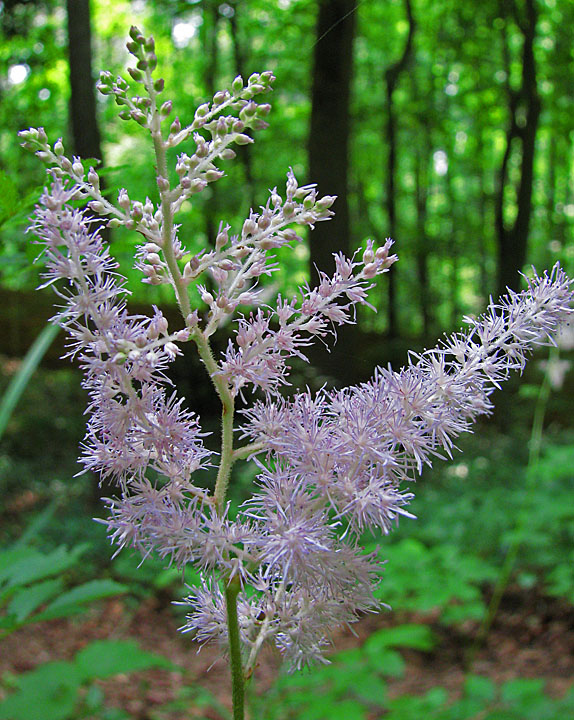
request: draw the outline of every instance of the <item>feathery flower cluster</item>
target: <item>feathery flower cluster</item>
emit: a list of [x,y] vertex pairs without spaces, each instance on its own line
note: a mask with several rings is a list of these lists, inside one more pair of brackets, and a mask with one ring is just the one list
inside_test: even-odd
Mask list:
[[[102,73],[99,90],[115,97],[122,119],[134,121],[150,133],[155,148],[159,202],[133,200],[122,188],[115,204],[101,194],[97,171],[65,156],[61,140],[50,146],[43,129],[21,132],[24,143],[47,164],[52,178],[37,208],[31,231],[44,247],[47,280],[65,304],[54,318],[70,335],[69,356],[79,358],[90,395],[89,418],[82,460],[84,467],[117,484],[117,496],[109,499],[108,534],[118,548],[136,547],[144,557],[153,551],[182,569],[194,562],[203,579],[186,600],[189,610],[184,631],[193,633],[199,642],[229,643],[233,615],[238,623],[244,678],[252,674],[261,645],[272,641],[292,669],[323,660],[331,628],[379,607],[373,593],[380,579],[380,560],[362,552],[358,539],[365,530],[388,533],[401,516],[412,517],[407,508],[413,496],[403,483],[414,480],[433,458],[451,454],[454,439],[491,408],[490,394],[512,370],[521,370],[533,345],[549,342],[572,311],[572,283],[557,265],[549,274],[534,275],[523,293],[510,292],[478,319],[467,319],[469,329],[445,339],[437,348],[414,355],[401,371],[378,368],[370,382],[338,391],[302,392],[284,400],[277,390],[288,383],[288,358],[305,358],[306,347],[354,319],[354,306],[366,303],[373,280],[396,262],[389,239],[378,249],[371,242],[351,259],[337,253],[333,276],[321,273],[317,287],[302,286],[297,296],[265,305],[257,279],[276,270],[274,250],[301,240],[297,228],[329,219],[334,197],[319,197],[314,185],[300,186],[290,169],[283,198],[275,187],[259,212],[252,211],[237,234],[222,222],[214,247],[195,255],[186,250],[174,219],[183,202],[223,175],[216,162],[233,158],[232,145],[253,142],[245,131],[262,129],[270,107],[253,99],[271,89],[272,73],[254,74],[245,85],[241,77],[196,111],[192,124],[183,128],[178,118],[165,126],[173,105],[159,101],[164,81],[152,76],[157,64],[153,41],[133,27],[128,48],[138,63],[128,71],[133,81],[142,85],[145,95],[130,95],[129,81]],[[172,284],[182,317],[181,327],[172,332],[158,308],[148,318],[128,314],[125,283],[100,235],[98,222],[139,232],[144,238],[134,260],[147,284]],[[223,408],[221,453],[217,459],[205,449],[199,420],[170,386],[166,371],[185,343],[194,344],[218,393]],[[226,494],[233,463],[248,459],[259,468],[255,493],[231,518]],[[214,358],[209,339],[225,321],[249,304],[253,310],[237,317],[234,334],[221,358]],[[219,468],[214,494],[202,488],[200,470],[212,462]],[[170,173],[166,150],[189,140],[196,145],[192,155],[181,153]],[[245,402],[247,388],[259,389],[263,399]],[[235,425],[235,403],[242,401],[243,424]],[[72,206],[78,199],[89,203],[83,211]]]

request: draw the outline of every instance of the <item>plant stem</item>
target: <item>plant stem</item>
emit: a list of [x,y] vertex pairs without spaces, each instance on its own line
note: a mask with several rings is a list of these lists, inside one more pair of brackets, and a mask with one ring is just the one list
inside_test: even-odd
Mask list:
[[230,659],[232,687],[233,720],[244,720],[245,685],[242,664],[240,648],[240,635],[237,608],[237,597],[240,590],[240,583],[238,577],[234,577],[227,584],[225,590]]
[[183,317],[186,322],[191,310],[189,295],[174,253],[172,236],[173,228],[173,210],[167,163],[166,143],[163,139],[160,114],[157,107],[156,94],[153,84],[150,70],[148,68],[146,88],[152,103],[152,119],[150,129],[153,142],[158,177],[169,183],[167,189],[160,190],[161,208],[163,218],[162,223],[162,252],[170,273],[178,304]]
[[[188,292],[174,252],[172,239],[173,225],[173,215],[172,194],[169,184],[166,150],[167,146],[162,137],[161,122],[150,72],[148,70],[147,87],[152,103],[152,123],[150,129],[153,140],[157,166],[158,177],[167,184],[167,188],[160,190],[161,206],[163,216],[162,231],[162,249],[164,258],[169,270],[180,310],[187,325],[191,310]],[[218,368],[208,338],[208,333],[195,328],[191,333],[202,360],[219,396],[222,406],[222,428],[220,461],[213,499],[218,513],[223,514],[232,465],[237,458],[233,452],[234,397],[227,383],[218,373]],[[237,596],[241,589],[239,578],[233,577],[227,583],[225,591],[232,686],[233,710],[233,720],[244,720],[244,705],[245,683],[242,665],[239,626],[237,608]]]
[[219,396],[222,406],[222,430],[221,455],[214,495],[214,500],[219,511],[223,510],[226,495],[230,477],[231,468],[237,457],[234,458],[233,443],[234,407],[234,398],[226,381],[218,373],[219,369],[214,357],[209,341],[201,330],[197,329],[193,332],[192,337],[197,346],[200,357],[203,362]]

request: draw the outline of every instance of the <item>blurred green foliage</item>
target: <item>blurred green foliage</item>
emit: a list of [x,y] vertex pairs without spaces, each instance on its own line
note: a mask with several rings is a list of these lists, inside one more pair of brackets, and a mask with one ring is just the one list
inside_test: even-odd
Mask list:
[[10,678],[15,691],[0,703],[0,719],[5,720],[77,720],[84,717],[100,717],[107,720],[126,720],[129,716],[122,712],[106,713],[103,692],[93,681],[116,675],[136,672],[152,668],[174,668],[173,664],[168,660],[156,654],[145,651],[132,641],[103,640],[90,643],[76,654],[72,661],[56,661],[45,663],[32,671]]
[[[428,303],[434,317],[433,332],[453,323],[460,313],[479,311],[494,286],[496,255],[494,210],[508,118],[508,93],[519,86],[521,63],[520,2],[515,15],[495,0],[470,7],[451,0],[417,0],[412,4],[417,24],[412,65],[401,79],[395,98],[398,132],[397,240],[400,325],[409,334],[421,332],[421,303]],[[140,2],[92,0],[93,68],[125,74],[127,28],[134,22],[155,35],[160,67],[177,114],[184,123],[217,86],[228,84],[240,69],[244,75],[270,68],[277,76],[270,126],[249,150],[249,166],[243,155],[225,168],[229,176],[184,206],[182,217],[184,243],[194,252],[204,246],[211,228],[225,220],[237,232],[250,204],[265,203],[267,187],[282,186],[289,166],[305,181],[316,0],[204,2]],[[69,147],[67,108],[69,97],[64,6],[59,0],[43,0],[36,3],[5,3],[0,11],[0,63],[8,69],[0,106],[0,185],[8,197],[28,198],[44,180],[41,166],[19,148],[16,132],[31,125],[43,125],[52,139],[62,136]],[[559,260],[571,271],[574,266],[573,134],[572,51],[568,30],[574,23],[574,6],[566,0],[536,2],[538,17],[535,51],[538,91],[544,105],[537,136],[529,260],[541,268]],[[384,200],[386,169],[384,71],[400,54],[408,29],[402,1],[358,3],[352,100],[350,195],[352,244],[357,246],[370,236],[383,239],[388,231]],[[114,103],[98,98],[108,190],[113,195],[125,185],[133,198],[156,197],[151,147],[140,127],[117,120]],[[22,236],[25,214],[10,202],[11,223],[0,228],[0,282],[11,288],[33,287],[37,270],[29,266],[33,251]],[[306,275],[307,249],[284,253],[276,280],[289,293]],[[135,237],[117,231],[112,243],[138,299],[142,292],[138,274],[132,267]],[[428,263],[430,291],[423,299],[418,284],[417,254],[423,247]],[[158,303],[172,301],[168,289],[145,287],[146,298]],[[365,328],[384,329],[384,313],[360,315]],[[509,190],[505,196],[506,216],[511,219],[516,209],[516,194]],[[511,153],[510,181],[517,181],[520,157]],[[385,288],[375,292],[375,306],[385,309]],[[425,198],[426,215],[421,226],[420,201]]]

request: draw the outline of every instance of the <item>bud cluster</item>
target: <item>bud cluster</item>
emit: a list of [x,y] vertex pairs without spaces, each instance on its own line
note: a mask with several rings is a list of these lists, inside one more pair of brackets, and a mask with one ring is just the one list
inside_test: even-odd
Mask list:
[[339,254],[335,255],[336,273],[331,277],[321,271],[318,286],[313,288],[306,286],[299,288],[299,296],[287,301],[279,296],[275,309],[259,310],[239,319],[234,345],[231,341],[220,365],[221,373],[232,387],[235,394],[247,383],[273,393],[280,384],[286,384],[289,369],[285,362],[290,356],[308,360],[301,349],[311,344],[314,337],[323,337],[329,332],[335,333],[335,327],[353,322],[352,310],[356,304],[368,304],[366,299],[371,279],[387,271],[398,258],[394,255],[388,256],[393,241],[387,240],[384,246],[375,249],[370,240],[360,263]]
[[128,73],[135,82],[143,85],[146,92],[145,96],[128,96],[129,83],[119,75],[116,79],[108,72],[101,72],[97,88],[102,95],[113,95],[117,105],[122,108],[118,114],[121,119],[134,121],[145,128],[152,129],[156,112],[161,119],[166,119],[171,111],[171,101],[167,101],[157,108],[157,96],[164,90],[164,80],[161,78],[154,80],[152,74],[157,66],[157,58],[155,54],[155,43],[153,37],[146,38],[136,27],[131,27],[130,32],[130,40],[127,44],[128,51],[137,60],[136,67],[128,67]]

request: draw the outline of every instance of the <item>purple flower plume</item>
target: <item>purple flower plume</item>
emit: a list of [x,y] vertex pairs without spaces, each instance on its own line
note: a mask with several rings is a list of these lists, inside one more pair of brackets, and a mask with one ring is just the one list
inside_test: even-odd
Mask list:
[[[128,82],[103,74],[99,89],[120,99],[125,117],[152,131],[155,139],[160,203],[132,201],[122,188],[115,207],[101,192],[94,168],[86,174],[80,159],[67,160],[60,140],[51,148],[42,129],[21,133],[26,143],[49,165],[53,181],[43,194],[30,229],[44,249],[45,283],[54,289],[61,304],[54,319],[69,332],[68,357],[79,359],[90,396],[81,463],[117,488],[116,496],[107,499],[109,536],[118,549],[135,548],[145,557],[153,552],[183,570],[192,562],[202,578],[185,601],[189,611],[184,629],[201,642],[227,643],[225,583],[239,582],[238,612],[245,674],[250,675],[263,642],[275,643],[292,669],[323,660],[331,627],[354,622],[361,614],[379,608],[374,592],[382,577],[378,554],[364,554],[359,539],[365,531],[389,533],[400,517],[413,518],[408,508],[413,495],[408,486],[435,457],[451,456],[457,436],[470,430],[476,417],[491,412],[491,393],[514,370],[521,371],[533,346],[549,343],[572,312],[573,284],[557,264],[550,272],[528,278],[525,292],[510,292],[477,318],[466,318],[467,329],[443,339],[436,348],[412,355],[404,369],[377,368],[370,382],[336,391],[298,392],[285,400],[277,391],[288,382],[290,357],[304,358],[309,345],[353,321],[357,304],[367,304],[372,282],[396,261],[389,239],[378,249],[371,242],[351,259],[337,253],[332,277],[321,272],[317,287],[302,286],[294,297],[267,302],[257,282],[277,269],[274,250],[301,240],[295,229],[329,219],[335,197],[318,197],[315,185],[300,186],[289,170],[283,198],[274,187],[260,212],[251,212],[236,235],[222,222],[213,249],[193,255],[185,250],[173,218],[184,201],[223,175],[213,162],[234,157],[230,145],[252,142],[244,130],[264,127],[269,105],[258,105],[252,98],[271,89],[272,73],[254,74],[245,86],[241,79],[198,110],[190,127],[173,120],[166,140],[157,137],[167,109],[154,103],[159,84],[145,86],[153,101],[148,105],[127,97]],[[157,307],[148,316],[130,315],[126,303],[127,290],[90,210],[144,236],[135,261],[146,283],[172,285],[182,314],[182,327],[173,332]],[[221,400],[223,413],[221,453],[218,460],[205,448],[199,419],[176,393],[165,373],[185,343],[194,343]],[[233,514],[225,497],[233,462],[247,459],[258,465],[255,493]],[[214,357],[209,342],[220,326],[246,305],[254,309],[239,315],[228,346],[220,358]],[[180,183],[170,187],[166,150],[193,137],[197,148],[193,156],[179,155],[174,169]],[[204,490],[200,470],[218,462],[216,492]],[[233,426],[235,403],[244,402],[242,426]],[[247,389],[258,390],[261,398],[246,404]],[[75,209],[73,201],[89,199],[89,210]],[[189,293],[196,292],[202,305],[193,311]],[[207,140],[196,131],[200,128],[213,139]]]

